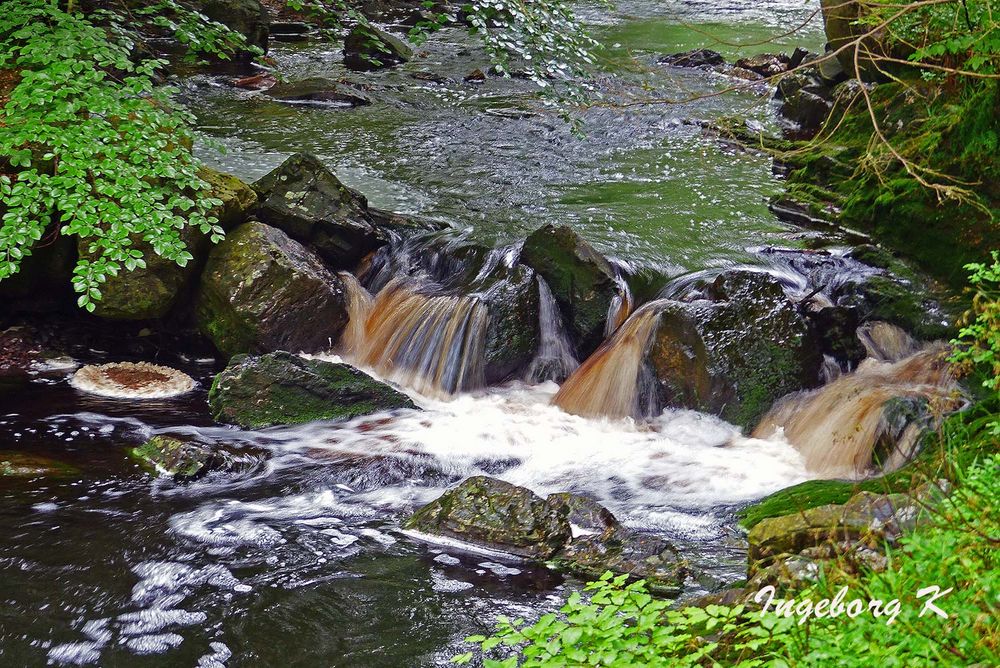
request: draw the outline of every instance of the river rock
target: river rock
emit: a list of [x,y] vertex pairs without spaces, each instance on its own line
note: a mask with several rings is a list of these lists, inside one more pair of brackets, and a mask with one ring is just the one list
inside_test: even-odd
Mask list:
[[[261,0],[196,0],[195,4],[199,10],[209,18],[225,25],[236,32],[242,34],[251,46],[255,46],[266,52],[268,48],[269,30],[269,23],[268,14]],[[250,54],[242,54],[241,59],[250,60]]]
[[412,50],[403,40],[371,25],[363,26],[359,24],[353,27],[345,39],[344,46],[344,64],[351,70],[368,71],[391,67],[407,62],[412,58]]
[[564,515],[530,490],[491,477],[477,476],[468,479],[420,509],[405,522],[405,528],[430,534],[448,537],[530,558],[547,559],[561,549],[571,537],[570,526]]
[[663,56],[659,58],[659,62],[665,64],[677,67],[713,67],[725,65],[725,58],[719,53],[710,49],[695,49],[690,51]]
[[782,73],[788,69],[789,57],[784,54],[758,54],[753,56],[742,58],[736,61],[736,66],[751,71],[764,77],[769,77]]
[[925,509],[942,499],[948,489],[946,481],[931,481],[916,489],[912,494],[859,492],[843,504],[824,505],[782,516],[763,519],[750,530],[747,539],[749,544],[748,571],[751,590],[767,584],[792,586],[802,581],[815,580],[823,563],[836,559],[840,567],[853,563],[877,570],[884,570],[887,564],[884,554],[885,546],[897,545],[900,537],[931,517]]
[[347,419],[389,410],[416,407],[407,396],[349,365],[304,358],[282,351],[260,356],[237,356],[224,371],[216,376],[209,393],[209,403],[212,414],[216,420],[252,429],[320,420]]
[[[109,275],[101,287],[101,299],[95,302],[94,316],[115,320],[140,320],[161,318],[167,315],[180,300],[204,264],[211,247],[208,237],[196,227],[189,226],[182,229],[179,234],[194,259],[181,266],[156,254],[151,244],[137,235],[132,236],[133,248],[142,252],[146,267],[128,271],[124,267],[115,275]],[[198,175],[210,185],[207,196],[222,201],[210,211],[209,215],[216,217],[223,228],[228,229],[245,221],[257,202],[256,195],[249,186],[236,177],[203,167]],[[81,258],[96,259],[100,249],[90,245],[92,240],[80,238],[78,242],[78,252]]]
[[328,349],[338,338],[348,319],[344,290],[339,278],[326,269],[317,256],[281,231],[258,222],[249,222],[235,229],[211,253],[201,279],[197,299],[196,315],[199,327],[224,354],[231,355],[246,352],[265,352],[281,349],[310,352]]
[[623,526],[611,512],[590,498],[573,493],[558,493],[547,496],[546,503],[557,510],[570,523],[572,540],[553,558],[557,565],[590,579],[596,579],[609,570],[617,574],[627,574],[636,579],[645,579],[653,592],[676,595],[688,571],[688,566],[674,546],[664,539],[634,531]]
[[507,272],[485,293],[490,317],[485,344],[485,378],[488,385],[501,382],[523,371],[532,360],[539,345],[539,290],[534,271],[522,265],[518,265]]
[[[366,255],[389,241],[391,232],[379,223],[381,213],[369,208],[366,198],[356,191],[347,187],[314,155],[300,153],[292,156],[253,185],[260,198],[258,217],[264,222],[282,230],[294,239],[313,248],[331,266],[340,269],[353,267]],[[405,224],[405,219],[400,218],[395,224]]]
[[269,89],[268,95],[280,101],[301,104],[311,104],[321,106],[336,106],[353,107],[369,105],[372,101],[368,95],[358,89],[324,77],[314,77],[293,82],[278,83]]
[[817,67],[806,67],[782,78],[778,84],[775,97],[782,100],[779,112],[786,118],[797,124],[804,132],[814,132],[820,129],[825,122],[833,108],[832,90],[823,80]]
[[602,342],[609,308],[617,293],[614,269],[606,259],[569,227],[548,224],[532,233],[525,241],[520,258],[521,262],[535,270],[547,283],[559,307],[578,358],[583,359],[595,350]]
[[669,302],[662,311],[649,353],[649,359],[658,380],[658,392],[663,405],[695,409],[716,414],[734,424],[751,428],[776,400],[791,392],[818,385],[821,359],[815,338],[808,321],[785,293],[779,281],[768,273],[746,270],[731,270],[719,275],[708,288],[703,299]]
[[196,479],[210,472],[245,473],[255,470],[264,460],[267,454],[263,451],[222,445],[212,445],[166,436],[154,436],[143,444],[129,450],[130,456],[138,461],[144,469],[155,475],[163,475],[172,477],[179,481]]

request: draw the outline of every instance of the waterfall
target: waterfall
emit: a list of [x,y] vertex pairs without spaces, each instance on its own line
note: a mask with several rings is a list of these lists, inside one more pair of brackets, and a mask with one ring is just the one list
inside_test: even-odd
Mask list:
[[[921,349],[901,330],[885,323],[873,323],[859,329],[858,336],[869,346],[870,356],[862,362],[854,372],[842,375],[816,390],[791,394],[779,401],[761,421],[753,433],[754,438],[767,438],[783,431],[784,438],[800,452],[808,469],[817,476],[828,478],[859,478],[880,471],[887,472],[899,467],[911,457],[926,424],[892,414],[892,400],[928,403],[929,411],[954,409],[956,404],[956,387],[946,359],[949,347],[942,343],[927,344]],[[877,463],[873,456],[881,449],[887,450]]]
[[360,355],[364,348],[366,336],[366,326],[373,307],[374,300],[371,294],[365,289],[354,275],[348,272],[339,272],[338,275],[344,286],[347,298],[347,304],[349,319],[339,341],[339,351],[346,355]]
[[612,418],[641,417],[652,412],[653,407],[641,405],[644,398],[651,404],[655,403],[654,393],[643,387],[643,381],[649,374],[644,368],[644,359],[657,325],[662,302],[650,302],[639,309],[568,378],[551,402],[567,412],[587,417],[607,417]]
[[540,276],[536,276],[539,289],[539,323],[540,343],[539,348],[527,371],[525,378],[529,383],[538,383],[548,380],[563,381],[579,367],[579,363],[574,354],[572,345],[565,330],[561,313],[548,285]]
[[341,341],[341,350],[352,360],[421,393],[438,397],[481,387],[485,384],[483,362],[488,313],[483,300],[473,296],[427,294],[401,279],[394,279],[373,298],[352,276],[344,281],[349,297],[350,321]]

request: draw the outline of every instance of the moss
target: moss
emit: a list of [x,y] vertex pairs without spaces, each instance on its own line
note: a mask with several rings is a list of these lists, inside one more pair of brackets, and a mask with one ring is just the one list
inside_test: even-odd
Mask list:
[[192,478],[204,469],[210,454],[206,448],[170,437],[160,436],[155,436],[140,446],[130,449],[129,454],[133,459],[137,460],[142,468],[155,475],[164,474],[181,478]]
[[0,452],[0,478],[68,477],[79,474],[79,470],[71,465],[47,458],[19,452]]

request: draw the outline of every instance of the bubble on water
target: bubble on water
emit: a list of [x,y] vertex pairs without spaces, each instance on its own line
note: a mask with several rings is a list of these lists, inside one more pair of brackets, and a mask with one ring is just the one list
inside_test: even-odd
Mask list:
[[462,591],[473,588],[473,584],[466,582],[449,578],[437,571],[432,571],[431,574],[432,587],[435,591],[447,593],[452,593]]

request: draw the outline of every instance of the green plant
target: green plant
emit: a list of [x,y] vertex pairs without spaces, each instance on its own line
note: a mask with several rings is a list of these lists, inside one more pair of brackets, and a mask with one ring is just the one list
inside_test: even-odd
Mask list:
[[[1000,396],[1000,252],[992,251],[992,264],[974,263],[965,266],[971,272],[969,281],[976,291],[964,326],[960,329],[958,338],[952,342],[956,347],[951,359],[966,372],[978,368],[987,370],[981,385]],[[994,435],[1000,435],[1000,419],[991,422],[991,430]]]
[[[493,636],[470,636],[465,641],[478,644],[485,668],[553,668],[565,666],[692,666],[711,665],[723,657],[742,668],[759,665],[758,659],[741,657],[775,641],[794,622],[778,618],[763,618],[757,613],[748,613],[741,604],[734,607],[716,605],[672,609],[672,601],[655,598],[649,594],[642,580],[626,585],[628,576],[606,572],[600,579],[585,586],[585,594],[573,592],[558,614],[546,614],[533,624],[501,617]],[[475,657],[470,651],[454,658],[453,663],[467,664]],[[509,657],[488,659],[487,653],[495,653],[504,647]],[[756,624],[747,624],[747,619],[756,620]]]
[[[18,271],[22,261],[44,237],[59,234],[79,237],[82,252],[72,278],[80,306],[93,311],[107,276],[145,266],[142,243],[158,255],[182,265],[193,259],[180,235],[190,225],[218,241],[224,233],[209,211],[221,201],[205,195],[208,184],[197,175],[198,163],[191,153],[193,119],[170,99],[170,88],[154,86],[154,73],[165,61],[133,58],[137,34],[125,25],[123,13],[97,8],[88,13],[64,11],[56,0],[16,0],[5,3],[0,19],[0,70],[17,71],[19,78],[0,114],[0,172],[0,204],[4,213],[0,230],[0,282]],[[202,41],[187,12],[185,40],[191,48],[223,54],[237,42],[220,40],[217,27],[210,26]]]

